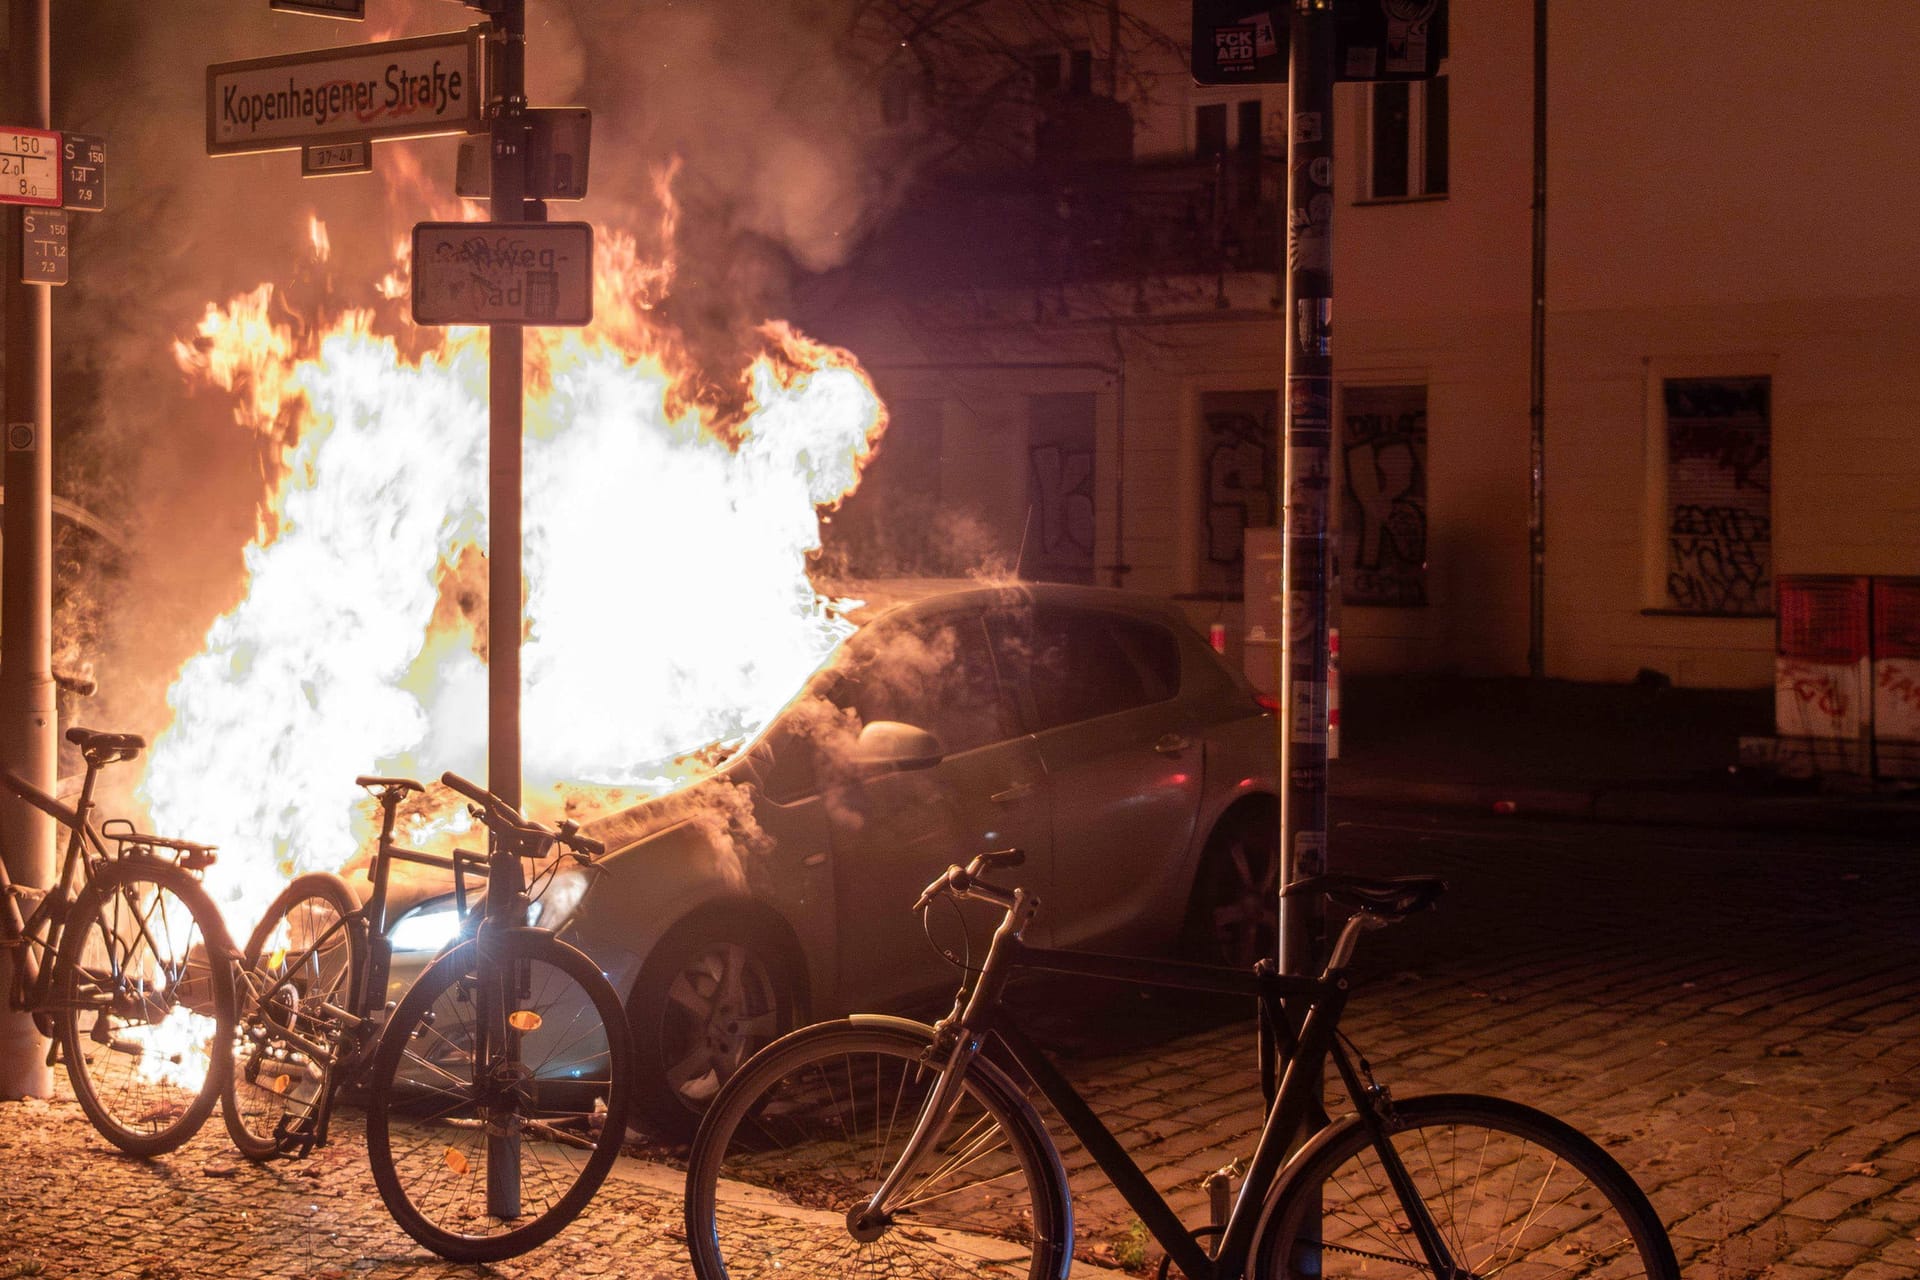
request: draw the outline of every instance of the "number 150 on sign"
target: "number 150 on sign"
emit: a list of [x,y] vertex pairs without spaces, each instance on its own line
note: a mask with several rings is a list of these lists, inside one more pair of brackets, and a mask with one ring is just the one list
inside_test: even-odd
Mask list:
[[58,207],[62,201],[61,183],[62,177],[60,136],[56,131],[17,129],[0,129],[0,203]]

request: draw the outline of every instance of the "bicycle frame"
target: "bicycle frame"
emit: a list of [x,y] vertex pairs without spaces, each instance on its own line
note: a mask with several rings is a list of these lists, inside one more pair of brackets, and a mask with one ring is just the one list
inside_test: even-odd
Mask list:
[[[1192,1280],[1235,1280],[1244,1275],[1267,1204],[1308,1121],[1315,1132],[1330,1122],[1320,1098],[1325,1063],[1331,1059],[1397,1190],[1413,1207],[1421,1204],[1386,1137],[1385,1122],[1366,1083],[1335,1038],[1350,986],[1345,969],[1359,931],[1370,924],[1362,915],[1350,920],[1333,950],[1334,961],[1320,977],[1280,975],[1265,960],[1252,970],[1029,946],[1019,936],[1031,914],[1030,898],[1018,890],[1004,901],[1009,913],[997,931],[978,977],[956,997],[954,1012],[940,1022],[931,1055],[946,1055],[943,1074],[922,1110],[907,1146],[864,1212],[884,1216],[885,1206],[944,1126],[958,1097],[965,1072],[989,1035],[997,1036],[1023,1073],[1045,1096],[1176,1266]],[[1094,978],[1137,986],[1256,998],[1261,1020],[1261,1068],[1269,1103],[1261,1133],[1213,1255],[1209,1256],[1110,1130],[1007,1011],[1000,997],[1009,978],[1024,970]],[[1436,1275],[1452,1274],[1452,1263],[1431,1216],[1414,1207],[1413,1229]],[[1277,1037],[1285,1067],[1276,1091],[1271,1082],[1270,1036]],[[1290,1022],[1287,1004],[1304,1011]]]
[[[46,814],[70,833],[54,884],[31,912],[23,918],[4,859],[0,859],[0,902],[5,903],[0,922],[5,944],[19,948],[8,995],[10,1008],[21,1012],[45,1007],[49,1002],[54,975],[53,959],[58,955],[66,923],[65,908],[72,903],[89,864],[108,857],[103,838],[88,819],[93,807],[92,795],[98,767],[90,760],[78,799],[72,810],[9,771],[0,770],[0,784],[26,803]],[[33,936],[35,927],[43,920],[50,925],[44,943]]]

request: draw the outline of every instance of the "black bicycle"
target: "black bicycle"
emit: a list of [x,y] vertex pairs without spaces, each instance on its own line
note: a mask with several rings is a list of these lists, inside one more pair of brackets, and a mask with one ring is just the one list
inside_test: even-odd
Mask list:
[[[373,888],[364,906],[340,876],[315,872],[296,877],[257,925],[240,966],[245,984],[224,1118],[237,1148],[253,1160],[300,1157],[327,1140],[335,1102],[350,1084],[366,1095],[368,1153],[376,1186],[393,1217],[415,1240],[445,1257],[464,1262],[496,1261],[542,1244],[574,1219],[600,1187],[624,1140],[632,1080],[631,1044],[618,994],[592,960],[548,931],[531,926],[541,889],[567,866],[584,865],[604,850],[568,821],[553,829],[527,819],[481,787],[448,772],[441,781],[469,800],[490,834],[487,857],[461,850],[447,858],[402,848],[392,839],[399,806],[422,785],[406,778],[361,777],[382,808],[382,833],[367,873]],[[385,1004],[392,950],[386,931],[390,872],[396,860],[452,871],[463,939],[435,959],[392,1009]],[[530,886],[522,860],[540,866]]]
[[146,1158],[175,1149],[196,1134],[220,1094],[233,1018],[232,956],[235,952],[223,920],[197,876],[216,858],[213,847],[139,832],[122,819],[93,823],[95,781],[102,766],[135,758],[146,744],[140,736],[72,727],[64,737],[81,751],[86,771],[72,808],[8,771],[0,770],[0,785],[67,831],[65,850],[54,885],[46,888],[15,885],[0,859],[0,943],[12,956],[9,1007],[32,1015],[39,1030],[53,1040],[47,1064],[62,1061],[79,1105],[102,1136],[127,1153]]
[[[917,911],[944,897],[988,902],[1004,911],[982,968],[964,978],[951,1012],[936,1025],[861,1015],[796,1031],[758,1053],[718,1093],[690,1153],[684,1213],[695,1272],[703,1280],[788,1276],[1065,1277],[1072,1261],[1072,1212],[1062,1160],[1023,1087],[1029,1080],[1056,1110],[1181,1272],[1193,1280],[1320,1280],[1324,1277],[1536,1278],[1574,1276],[1679,1280],[1670,1240],[1646,1197],[1612,1156],[1561,1121],[1510,1101],[1461,1093],[1396,1099],[1337,1029],[1349,992],[1348,967],[1360,933],[1430,907],[1445,887],[1439,879],[1321,876],[1290,886],[1289,894],[1318,893],[1352,910],[1319,977],[1279,975],[1270,960],[1245,970],[1029,947],[1021,940],[1038,904],[1025,890],[990,885],[982,874],[1020,861],[1013,850],[983,854],[928,885]],[[1008,978],[1026,969],[1255,999],[1268,1103],[1264,1125],[1224,1222],[1190,1232],[1095,1113],[1009,1015],[1001,999]],[[1321,1105],[1327,1063],[1346,1091],[1353,1113],[1333,1121]]]

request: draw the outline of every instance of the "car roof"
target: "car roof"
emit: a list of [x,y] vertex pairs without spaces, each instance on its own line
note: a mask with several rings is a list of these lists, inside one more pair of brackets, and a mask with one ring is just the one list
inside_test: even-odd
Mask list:
[[861,602],[846,609],[845,616],[862,628],[897,610],[943,611],[951,609],[1040,604],[1090,608],[1126,613],[1190,627],[1182,611],[1161,597],[1119,589],[1086,585],[1006,579],[901,578],[817,583],[816,590],[837,599]]

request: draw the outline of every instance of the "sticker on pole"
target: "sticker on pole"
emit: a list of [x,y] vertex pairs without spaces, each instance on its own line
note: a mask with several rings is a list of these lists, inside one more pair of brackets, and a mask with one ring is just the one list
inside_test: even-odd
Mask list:
[[517,324],[531,326],[581,326],[592,321],[592,226],[584,222],[533,223],[423,222],[414,227],[412,261],[412,314],[417,325]]

